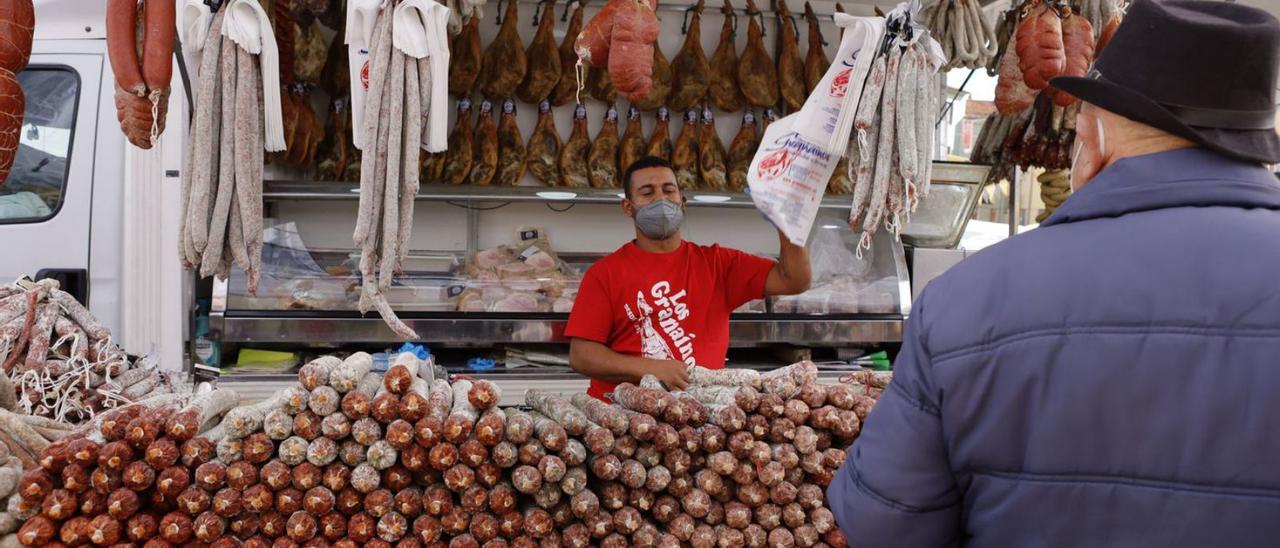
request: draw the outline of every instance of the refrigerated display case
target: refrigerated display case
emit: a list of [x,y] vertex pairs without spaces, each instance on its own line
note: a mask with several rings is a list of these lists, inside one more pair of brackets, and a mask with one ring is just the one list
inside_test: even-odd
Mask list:
[[[387,295],[403,320],[420,333],[427,344],[473,346],[502,343],[561,343],[570,301],[581,273],[603,254],[557,256],[557,267],[530,277],[476,276],[473,259],[487,250],[470,250],[463,252],[415,252]],[[320,346],[336,342],[387,344],[399,341],[378,316],[362,316],[357,312],[359,276],[351,250],[308,249],[286,223],[278,228],[279,237],[268,237],[259,295],[248,295],[243,273],[234,271],[228,280],[215,282],[211,318],[214,335],[223,343],[277,343]],[[898,341],[903,319],[910,309],[909,279],[901,243],[888,232],[877,233],[872,251],[865,255],[866,284],[849,286],[867,303],[865,309],[833,309],[816,317],[811,311],[764,302],[750,303],[731,319],[731,347],[785,344],[836,346]],[[545,188],[482,188],[429,186],[421,191],[419,201],[461,201],[473,204],[526,201],[577,204],[617,204],[621,199],[618,190],[549,190]],[[271,183],[265,193],[268,200],[354,200],[353,186],[341,183],[311,184]],[[751,208],[750,198],[740,194],[690,192],[690,208]],[[847,195],[826,198],[815,231],[834,231],[829,227],[846,227]],[[854,257],[856,247],[830,248],[814,259],[836,254]],[[534,298],[503,301],[503,297],[522,293]]]

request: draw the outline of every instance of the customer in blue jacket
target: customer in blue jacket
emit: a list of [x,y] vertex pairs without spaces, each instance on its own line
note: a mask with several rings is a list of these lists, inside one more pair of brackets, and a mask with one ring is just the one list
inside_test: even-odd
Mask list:
[[1275,90],[1280,63],[1280,22],[1261,10],[1226,2],[1137,0],[1088,77],[1053,79],[1053,85],[1082,99],[1072,179],[1075,193],[1042,227],[971,257],[931,283],[913,309],[894,377],[828,490],[830,506],[853,547],[1280,547],[1280,183],[1262,164],[1280,163],[1280,142],[1275,129]]

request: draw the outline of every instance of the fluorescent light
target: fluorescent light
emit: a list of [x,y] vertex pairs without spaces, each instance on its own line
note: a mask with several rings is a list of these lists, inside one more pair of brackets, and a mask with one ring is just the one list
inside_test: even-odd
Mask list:
[[732,199],[730,196],[720,195],[705,194],[693,196],[693,201],[712,203],[721,203],[730,201]]
[[570,200],[576,198],[577,194],[573,192],[555,191],[540,191],[535,194],[539,197],[550,200]]
[[358,194],[360,193],[360,188],[356,187],[357,188],[353,188],[349,189],[350,194],[351,193]]
[[614,195],[620,199],[624,199],[626,198],[625,193],[619,192]]
[[826,224],[821,226],[821,228],[826,229],[838,229],[841,227],[838,225],[830,224]]

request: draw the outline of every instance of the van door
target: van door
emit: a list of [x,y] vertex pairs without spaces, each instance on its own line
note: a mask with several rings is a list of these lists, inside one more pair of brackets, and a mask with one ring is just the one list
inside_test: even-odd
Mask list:
[[17,75],[25,96],[25,110],[15,162],[6,180],[0,184],[0,264],[0,282],[7,282],[21,276],[58,278],[66,290],[88,303],[88,283],[91,207],[94,182],[93,163],[103,56],[87,54],[34,54],[27,68]]

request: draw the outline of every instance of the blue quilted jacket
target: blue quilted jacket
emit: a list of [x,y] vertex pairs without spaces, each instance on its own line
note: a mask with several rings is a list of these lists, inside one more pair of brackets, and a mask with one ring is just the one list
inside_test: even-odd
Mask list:
[[894,380],[870,416],[827,493],[838,522],[854,547],[1235,547],[1280,546],[1280,183],[1265,169],[1197,148],[1130,158],[1109,166],[1036,230],[976,254],[931,283],[913,308]]

